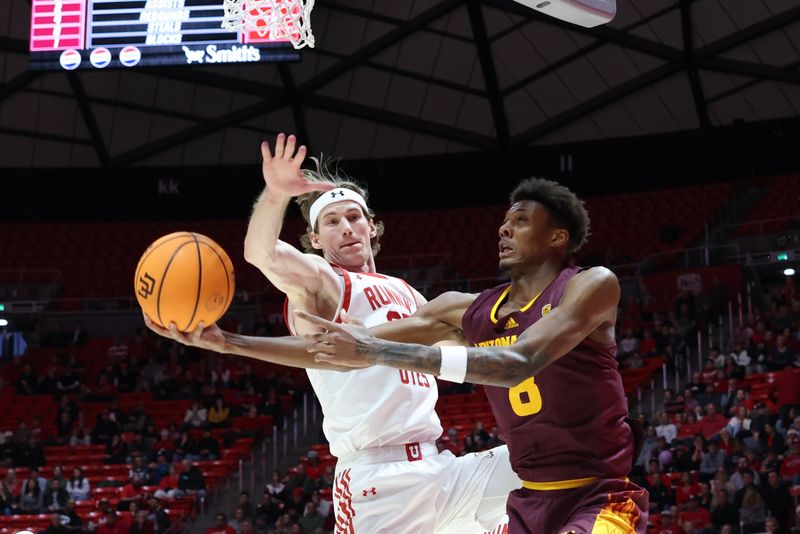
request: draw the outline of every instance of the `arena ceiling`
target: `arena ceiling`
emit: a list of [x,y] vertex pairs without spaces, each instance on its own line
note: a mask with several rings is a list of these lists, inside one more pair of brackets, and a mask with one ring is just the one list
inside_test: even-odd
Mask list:
[[616,20],[605,26],[587,29],[544,16],[510,0],[318,0],[312,16],[317,48],[304,50],[301,63],[171,67],[128,70],[45,72],[28,70],[29,0],[0,1],[0,168],[238,165],[259,162],[258,143],[280,131],[295,132],[316,151],[349,159],[378,158],[505,149],[717,128],[735,123],[797,117],[800,106],[800,8],[796,0],[619,0]]

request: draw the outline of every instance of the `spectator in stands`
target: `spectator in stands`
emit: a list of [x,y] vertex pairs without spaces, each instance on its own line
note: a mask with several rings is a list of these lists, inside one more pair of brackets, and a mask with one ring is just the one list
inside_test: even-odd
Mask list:
[[640,453],[635,465],[639,467],[643,471],[644,471],[658,446],[658,438],[655,427],[649,426],[645,432],[645,438],[642,444]]
[[651,513],[657,513],[674,502],[672,491],[664,482],[660,472],[654,472],[643,485],[649,494],[649,505]]
[[17,393],[21,395],[33,395],[39,393],[38,384],[38,376],[30,363],[25,363],[21,374],[16,383],[17,385]]
[[69,494],[69,498],[78,501],[84,501],[90,499],[90,484],[88,478],[84,477],[80,467],[75,467],[72,472],[72,476],[66,483],[66,489]]
[[143,433],[149,425],[153,424],[151,416],[147,413],[143,401],[137,401],[135,409],[128,415],[128,420],[125,426],[125,430],[127,431]]
[[109,457],[107,462],[111,464],[119,464],[126,463],[128,458],[128,451],[127,444],[119,433],[114,433],[106,447],[106,453]]
[[50,514],[50,523],[47,528],[44,532],[44,534],[69,534],[70,532],[61,522],[61,517],[58,513]]
[[315,481],[321,478],[324,474],[325,470],[324,466],[320,463],[319,458],[317,451],[313,450],[309,450],[306,456],[307,456],[308,462],[305,468],[307,476],[311,479]]
[[677,429],[675,425],[670,422],[668,414],[665,410],[659,413],[659,425],[655,427],[655,432],[658,437],[664,437],[669,444],[677,437]]
[[718,489],[715,493],[714,499],[711,505],[711,520],[715,529],[720,529],[725,525],[738,525],[739,521],[737,509],[730,502],[728,492],[724,489]]
[[279,428],[281,428],[283,424],[283,412],[279,397],[278,396],[276,388],[272,387],[268,391],[266,400],[260,408],[259,411],[262,415],[267,415],[273,417],[273,424]]
[[756,487],[751,484],[742,489],[741,501],[741,505],[739,509],[739,514],[744,533],[751,533],[760,532],[760,528],[763,524],[766,518],[766,514],[764,502],[760,493]]
[[316,503],[309,501],[306,505],[304,513],[298,522],[303,531],[303,534],[314,534],[318,528],[324,527],[325,519],[318,511]]
[[800,485],[800,434],[793,432],[788,435],[789,449],[783,460],[780,470],[780,474],[784,482],[793,486]]
[[746,350],[743,347],[741,343],[737,342],[734,347],[729,356],[735,365],[743,369],[746,374],[750,374],[752,371],[751,365],[752,361],[750,356]]
[[96,530],[96,534],[128,534],[128,526],[125,521],[121,521],[119,516],[116,511],[109,509],[106,514],[105,521],[106,522],[99,525]]
[[752,421],[749,416],[746,408],[741,404],[736,410],[736,414],[730,418],[726,427],[729,433],[736,438],[740,438],[740,433],[743,432],[749,435],[750,431],[750,426]]
[[700,475],[700,480],[705,481],[709,481],[713,479],[719,467],[724,467],[726,462],[726,456],[724,451],[720,450],[718,440],[713,439],[708,442],[708,451],[703,453],[699,471]]
[[706,439],[708,439],[718,434],[721,429],[726,425],[726,418],[721,414],[717,413],[715,404],[709,403],[705,407],[705,414],[700,422],[701,426],[701,432]]
[[1,480],[0,483],[0,514],[7,516],[13,514],[13,509],[16,504],[16,498],[12,490],[6,485],[5,480]]
[[655,534],[684,534],[683,530],[675,521],[671,510],[668,509],[661,512],[661,523],[660,527],[651,532]]
[[795,358],[795,354],[792,348],[787,343],[786,337],[782,335],[778,335],[776,338],[776,344],[768,353],[764,363],[767,371],[779,371],[794,364]]
[[7,468],[7,470],[2,482],[4,487],[8,489],[15,496],[19,494],[21,489],[22,483],[17,477],[17,472],[13,467]]
[[261,503],[258,506],[255,511],[255,517],[257,522],[262,521],[267,524],[273,525],[281,513],[281,509],[279,505],[280,499],[272,496],[269,491],[265,491],[262,495]]
[[781,479],[779,475],[776,471],[769,471],[766,478],[766,482],[762,488],[762,493],[766,506],[767,512],[774,517],[778,518],[781,522],[785,522],[789,520],[792,507],[792,499],[787,486]]
[[762,452],[767,453],[782,454],[785,449],[785,444],[784,439],[780,434],[776,432],[775,428],[771,422],[765,422],[763,431],[758,433],[758,443]]
[[693,482],[691,475],[687,470],[683,472],[681,472],[680,483],[675,493],[675,502],[680,507],[686,503],[687,503],[691,496],[695,496],[699,494],[700,490],[699,485]]
[[627,360],[630,356],[638,352],[640,342],[638,338],[635,336],[632,328],[628,328],[625,333],[625,334],[620,340],[618,346],[617,360],[623,361]]
[[145,463],[143,454],[137,452],[133,454],[129,457],[129,460],[132,460],[131,465],[129,472],[129,477],[133,478],[137,475],[142,481],[146,482],[148,478],[148,467]]
[[208,412],[208,423],[213,428],[224,428],[230,426],[230,409],[226,406],[222,397],[217,397],[215,403]]
[[700,507],[699,495],[693,494],[688,499],[686,509],[681,512],[679,516],[681,521],[684,525],[687,523],[691,524],[695,531],[701,531],[704,529],[711,527],[711,518],[709,510]]
[[248,491],[242,491],[239,496],[239,500],[238,502],[237,509],[241,509],[243,514],[243,518],[252,518],[254,514],[254,508],[252,503],[250,499],[250,495]]
[[183,422],[182,428],[188,429],[191,428],[201,428],[206,424],[207,418],[207,410],[197,401],[193,401],[191,408],[187,409]]
[[177,458],[182,459],[197,460],[198,458],[197,451],[198,453],[197,443],[188,431],[184,430],[175,444],[175,454]]
[[218,440],[214,437],[209,429],[204,429],[200,439],[197,444],[197,454],[200,460],[215,460],[219,458],[219,445]]
[[68,532],[73,533],[84,532],[83,521],[77,512],[75,499],[68,499],[66,508],[62,513],[62,521],[65,516],[70,520],[65,525]]
[[205,478],[199,468],[188,459],[182,459],[183,469],[179,476],[178,487],[179,491],[175,493],[176,497],[187,495],[192,495],[201,498],[205,498],[206,492],[206,487]]
[[10,430],[5,432],[0,432],[0,466],[6,467],[10,467],[14,465],[16,457],[18,456],[18,450],[13,438],[13,434]]
[[46,461],[43,447],[37,437],[30,437],[25,445],[20,448],[18,456],[17,466],[38,467],[45,465]]
[[217,513],[216,518],[215,525],[205,530],[205,534],[236,534],[234,529],[227,524],[227,519],[226,514],[222,513]]
[[[304,495],[310,495],[316,487],[315,483],[307,475],[305,471],[305,467],[301,462],[296,466],[296,471],[288,479],[286,483],[286,489],[289,495],[292,495],[296,488],[301,488]],[[302,507],[297,510],[300,515],[303,511],[303,509]]]
[[79,393],[81,389],[81,383],[71,367],[66,367],[62,375],[59,376],[56,381],[56,385],[57,391],[60,396],[65,396]]
[[113,342],[109,347],[107,352],[110,365],[113,366],[120,362],[128,359],[129,351],[129,345],[119,336],[115,336]]
[[241,507],[237,507],[234,512],[234,517],[228,522],[228,526],[232,528],[236,534],[241,534],[241,524],[244,519],[244,515],[243,511]]
[[178,486],[180,481],[176,466],[175,464],[170,464],[166,475],[161,478],[158,484],[158,488],[153,495],[158,499],[170,498],[171,499],[176,497]]
[[272,473],[270,482],[266,486],[265,494],[268,494],[273,497],[280,500],[285,500],[287,496],[286,486],[279,472],[277,470]]
[[651,330],[645,327],[643,337],[639,345],[638,354],[645,358],[650,357],[656,355],[657,343],[653,336]]
[[54,366],[49,366],[46,371],[45,375],[39,378],[37,389],[40,394],[55,395],[58,393],[57,384],[57,378],[56,373],[58,369]]
[[24,483],[20,494],[19,505],[20,513],[29,514],[37,514],[41,510],[43,499],[43,492],[36,477],[32,471],[30,476]]
[[144,498],[145,494],[143,488],[144,484],[144,480],[139,473],[134,473],[129,480],[128,483],[123,486],[118,495],[119,499],[117,510],[122,511],[128,511],[132,502],[138,503]]
[[147,460],[151,457],[152,451],[151,442],[145,438],[142,432],[133,432],[130,443],[128,443],[128,462],[130,462],[137,456],[141,456],[143,461]]
[[147,510],[138,510],[135,515],[133,522],[127,534],[155,534],[156,531],[154,523],[149,519]]
[[165,509],[161,500],[155,497],[150,497],[149,502],[149,506],[150,512],[148,516],[148,520],[153,523],[155,532],[155,534],[166,534],[170,527],[170,519],[168,514]]
[[107,444],[111,442],[114,435],[119,434],[120,428],[116,421],[111,418],[111,413],[109,409],[105,408],[97,418],[96,422],[91,434],[93,444]]
[[66,509],[67,501],[70,499],[69,494],[66,489],[62,486],[60,479],[54,478],[50,480],[49,488],[45,492],[43,498],[43,508],[51,512],[58,513],[63,513]]
[[638,369],[644,367],[644,362],[641,356],[637,353],[634,353],[629,356],[625,362],[626,368],[633,369]]

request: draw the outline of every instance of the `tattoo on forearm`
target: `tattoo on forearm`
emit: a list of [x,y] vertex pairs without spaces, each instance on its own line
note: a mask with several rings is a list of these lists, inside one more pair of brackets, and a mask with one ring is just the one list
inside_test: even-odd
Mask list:
[[[465,381],[474,383],[506,387],[511,387],[541,371],[548,364],[548,358],[545,354],[537,353],[531,357],[508,348],[486,348],[469,348],[467,370]],[[356,350],[360,355],[371,355],[375,363],[386,366],[438,375],[441,367],[441,353],[439,348],[420,345],[381,341],[376,345],[358,342]]]

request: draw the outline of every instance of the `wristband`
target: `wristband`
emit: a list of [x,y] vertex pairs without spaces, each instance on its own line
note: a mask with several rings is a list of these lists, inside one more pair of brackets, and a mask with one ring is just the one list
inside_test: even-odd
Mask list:
[[438,377],[449,382],[463,383],[466,377],[467,365],[467,348],[463,346],[440,346],[441,356],[441,365]]

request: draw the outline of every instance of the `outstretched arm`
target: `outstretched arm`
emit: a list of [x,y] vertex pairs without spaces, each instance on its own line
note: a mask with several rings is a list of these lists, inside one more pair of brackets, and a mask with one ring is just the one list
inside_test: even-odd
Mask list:
[[[596,331],[603,328],[613,328],[620,291],[618,280],[612,272],[604,268],[594,268],[575,276],[566,289],[561,304],[525,331],[514,345],[506,347],[475,347],[467,349],[467,369],[465,381],[480,384],[511,387],[538,373],[557,359],[563,356]],[[376,364],[439,375],[441,366],[441,353],[439,348],[418,344],[401,343],[377,339],[368,330],[350,325],[341,325],[303,314],[303,317],[328,330],[328,333],[309,335],[317,342],[309,349],[317,352],[317,359],[347,365]]]
[[280,290],[292,299],[318,293],[327,282],[332,288],[338,288],[338,280],[327,262],[317,256],[303,253],[279,238],[286,209],[292,197],[316,190],[325,191],[334,188],[334,184],[308,181],[302,174],[301,167],[306,155],[306,146],[300,146],[295,153],[296,139],[294,135],[287,137],[282,133],[277,136],[274,157],[265,141],[261,146],[263,160],[262,170],[266,188],[255,204],[249,223],[244,245],[244,255],[246,260],[255,266]]
[[216,324],[205,327],[202,322],[192,333],[181,333],[173,322],[167,330],[154,322],[145,314],[143,320],[149,329],[164,337],[172,339],[182,344],[225,354],[233,354],[271,363],[293,367],[345,371],[353,370],[350,366],[341,366],[328,362],[316,361],[308,349],[311,343],[304,338],[299,336],[263,337],[245,336],[221,330]]

